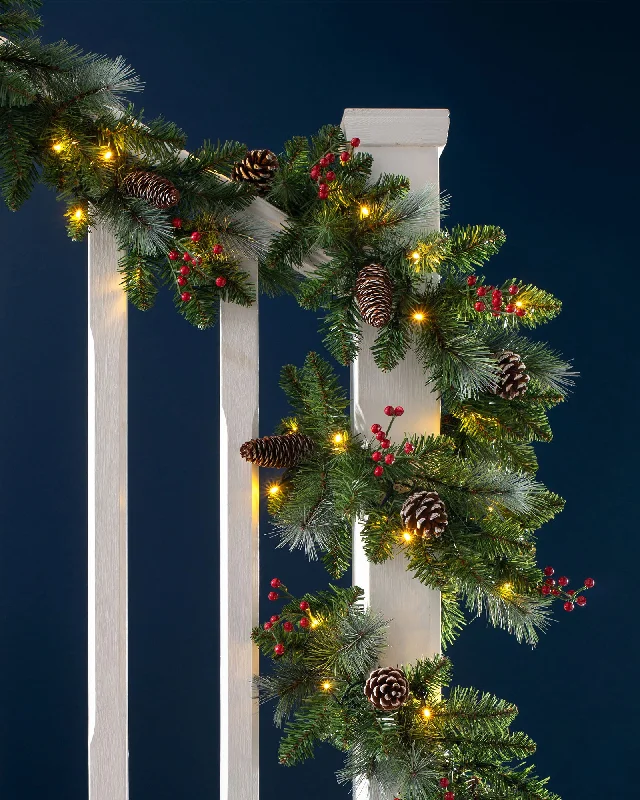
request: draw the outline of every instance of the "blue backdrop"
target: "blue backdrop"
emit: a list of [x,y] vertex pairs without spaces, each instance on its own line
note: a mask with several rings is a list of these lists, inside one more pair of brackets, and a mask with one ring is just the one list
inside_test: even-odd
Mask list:
[[[340,119],[344,107],[449,107],[451,134],[441,161],[442,187],[452,195],[449,223],[493,223],[506,228],[509,242],[489,268],[492,281],[516,274],[554,292],[565,301],[565,311],[542,334],[574,361],[582,374],[572,401],[552,413],[556,439],[538,448],[542,480],[567,499],[567,510],[541,532],[541,558],[578,580],[591,573],[598,582],[586,609],[559,617],[535,652],[476,621],[451,650],[457,682],[497,693],[520,706],[518,724],[538,741],[537,766],[565,800],[632,795],[632,726],[639,707],[633,690],[635,575],[638,558],[633,467],[636,443],[634,349],[637,294],[635,287],[636,111],[631,97],[636,35],[625,3],[521,2],[62,2],[44,5],[46,39],[66,38],[89,50],[125,56],[148,83],[141,103],[149,116],[163,114],[189,131],[191,148],[205,138],[235,139],[278,150],[285,139]],[[2,380],[0,639],[0,797],[10,800],[85,800],[86,783],[86,245],[68,241],[54,196],[40,189],[17,215],[0,208]],[[218,796],[217,751],[217,430],[217,331],[198,332],[178,317],[164,294],[151,312],[130,311],[130,687],[132,800],[209,800]],[[261,429],[267,434],[286,409],[277,384],[279,367],[320,346],[313,317],[285,299],[262,302]],[[276,764],[277,737],[266,712],[262,721],[262,797],[347,797],[332,778],[339,759],[328,750],[306,766],[288,770]],[[299,593],[326,585],[324,572],[263,539],[263,589],[275,573]],[[245,586],[237,586],[233,602],[247,602]]]

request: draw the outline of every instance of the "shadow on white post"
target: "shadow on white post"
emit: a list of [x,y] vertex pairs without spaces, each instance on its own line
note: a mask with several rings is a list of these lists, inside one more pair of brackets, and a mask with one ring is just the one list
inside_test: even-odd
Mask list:
[[[400,551],[394,559],[378,565],[370,564],[365,555],[360,534],[361,525],[355,525],[353,545],[353,583],[364,590],[367,604],[391,620],[388,635],[389,646],[384,658],[388,665],[407,663],[440,653],[441,647],[440,593],[421,584],[406,569],[406,560]],[[373,178],[383,173],[403,174],[410,179],[413,191],[429,185],[439,188],[439,157],[446,143],[449,123],[449,111],[441,109],[347,109],[344,113],[342,127],[348,139],[360,137],[360,150],[373,154]],[[361,352],[351,371],[352,424],[355,431],[370,436],[370,427],[375,421],[385,425],[384,405],[402,406],[406,412],[394,423],[391,439],[401,440],[403,433],[438,434],[440,430],[440,405],[438,397],[425,386],[426,375],[412,351],[392,372],[381,373],[369,351],[378,331],[364,324]],[[386,800],[367,780],[353,786],[356,800]]]
[[117,269],[118,253],[114,237],[106,228],[98,227],[89,237],[88,316],[88,707],[89,724],[88,759],[90,800],[128,800],[127,589],[127,298],[120,285]]

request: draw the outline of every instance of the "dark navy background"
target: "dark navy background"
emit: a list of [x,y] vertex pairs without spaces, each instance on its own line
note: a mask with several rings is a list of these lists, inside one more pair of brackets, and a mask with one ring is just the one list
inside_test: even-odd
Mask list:
[[[560,295],[566,310],[542,334],[575,362],[582,375],[571,402],[552,413],[555,441],[539,448],[542,480],[568,500],[565,513],[541,532],[541,559],[578,581],[590,574],[598,581],[585,609],[563,613],[535,651],[476,621],[451,650],[457,682],[490,690],[520,705],[518,724],[540,743],[535,762],[565,800],[633,796],[637,658],[636,617],[637,524],[635,379],[637,207],[635,28],[626,4],[562,2],[46,2],[44,38],[65,38],[90,50],[127,57],[148,84],[140,103],[149,115],[163,114],[189,131],[191,148],[205,138],[231,138],[278,150],[285,139],[340,120],[344,107],[449,107],[451,134],[441,161],[442,187],[452,195],[449,221],[503,225],[510,239],[487,273],[495,282],[515,273]],[[5,800],[84,800],[86,791],[86,245],[69,242],[55,196],[40,189],[18,214],[0,208],[2,387],[0,634],[0,796]],[[217,331],[198,332],[177,316],[164,294],[152,312],[130,311],[130,682],[132,800],[209,800],[218,796],[217,753],[217,431]],[[262,434],[287,410],[276,382],[280,366],[319,346],[314,318],[298,310],[289,298],[262,304]],[[340,759],[327,749],[306,766],[290,770],[276,766],[277,737],[266,712],[262,729],[262,798],[347,797],[331,776]],[[285,555],[263,539],[263,591],[276,573],[297,592],[321,587],[328,581],[320,568],[307,568],[301,554]],[[248,602],[245,586],[238,586],[232,602]]]

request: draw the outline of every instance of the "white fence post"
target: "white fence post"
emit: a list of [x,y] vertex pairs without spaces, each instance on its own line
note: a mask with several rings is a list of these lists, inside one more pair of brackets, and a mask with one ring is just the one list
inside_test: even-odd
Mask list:
[[[259,602],[259,546],[258,541],[259,485],[258,468],[242,460],[239,453],[242,442],[258,436],[259,377],[258,368],[259,344],[258,303],[248,309],[229,303],[222,303],[220,317],[220,800],[259,800],[258,705],[252,694],[252,677],[258,674],[258,651],[250,639],[251,628],[258,624]],[[246,260],[243,266],[257,287],[257,264]]]
[[[354,530],[352,582],[364,590],[367,603],[391,620],[388,636],[389,647],[384,662],[391,664],[408,663],[440,652],[440,592],[422,586],[406,569],[406,561],[402,553],[378,566],[366,561],[358,524]],[[382,172],[406,175],[410,179],[412,189],[419,190],[430,184],[439,188],[439,156],[447,140],[449,117],[447,109],[346,109],[341,125],[348,139],[360,137],[360,151],[372,153],[375,178]],[[440,429],[440,406],[438,397],[426,387],[422,368],[412,352],[392,372],[382,373],[374,362],[369,349],[377,332],[365,324],[361,353],[351,369],[352,422],[354,430],[370,435],[370,425],[375,422],[385,425],[384,405],[402,406],[406,412],[394,423],[392,439],[401,440],[403,433],[438,434]],[[358,800],[378,800],[379,793],[366,780],[353,788]]]
[[89,725],[88,748],[89,800],[128,800],[127,597],[127,298],[120,285],[117,269],[118,253],[114,237],[106,228],[98,227],[89,236],[88,318],[88,707]]

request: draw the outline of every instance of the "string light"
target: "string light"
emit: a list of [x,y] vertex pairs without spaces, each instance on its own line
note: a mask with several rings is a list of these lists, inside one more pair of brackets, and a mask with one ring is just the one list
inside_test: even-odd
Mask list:
[[52,149],[57,153],[61,152],[63,148],[62,144],[58,142],[57,142],[53,144]]
[[82,220],[84,216],[84,211],[80,208],[78,208],[73,214],[73,218],[78,221]]
[[368,217],[370,213],[370,209],[366,206],[361,206],[360,209],[360,216],[363,218]]
[[103,159],[107,161],[112,159],[114,153],[110,150],[106,150],[103,154]]
[[340,433],[338,433],[334,435],[333,440],[334,444],[341,444],[343,441],[343,435]]
[[347,433],[338,432],[331,437],[331,440],[335,450],[340,451],[344,451],[346,448]]
[[298,423],[295,421],[291,421],[288,426],[291,433],[294,433],[298,431]]
[[280,486],[277,484],[272,484],[268,487],[268,491],[271,496],[273,496],[277,495],[280,491]]
[[511,591],[512,587],[512,585],[510,582],[506,582],[501,587],[503,591],[507,592]]
[[405,531],[403,534],[403,537],[405,541],[409,541],[412,539],[412,535],[409,531]]
[[516,301],[515,305],[519,308],[521,308],[523,306],[523,302],[521,301]]
[[417,311],[413,313],[412,318],[414,321],[419,323],[424,321],[426,317],[425,313],[421,311]]
[[431,716],[431,712],[429,708],[425,707],[426,708],[423,708],[421,712],[423,717],[426,719],[430,717]]
[[313,617],[311,617],[311,626],[312,628],[316,628],[321,624],[321,620],[317,618]]
[[331,684],[329,681],[325,681],[322,685],[323,690],[328,691],[330,688],[331,690]]
[[420,253],[416,251],[412,253],[411,257],[416,261],[418,261],[420,258]]
[[494,511],[494,507],[493,506],[489,506],[487,510],[489,511],[487,512],[492,512]]

